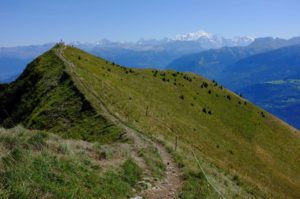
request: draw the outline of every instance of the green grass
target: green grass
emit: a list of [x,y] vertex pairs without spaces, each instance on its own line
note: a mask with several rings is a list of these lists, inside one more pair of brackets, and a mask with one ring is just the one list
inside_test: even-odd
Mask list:
[[71,152],[57,150],[60,145],[72,142],[55,137],[50,134],[46,134],[43,132],[31,132],[20,127],[10,130],[6,130],[0,129],[0,148],[1,152],[0,167],[0,198],[16,198],[20,199],[45,198],[101,198],[106,199],[110,198],[123,199],[127,198],[133,194],[132,189],[141,178],[143,173],[141,168],[130,158],[125,161],[120,167],[103,172],[101,168],[93,157],[88,155],[83,155],[75,150],[81,147],[84,152],[87,144],[70,149]]
[[139,152],[138,150],[138,155],[144,159],[147,165],[151,172],[152,177],[159,179],[163,178],[165,175],[166,168],[162,161],[157,149],[152,146],[148,146],[147,148],[142,148]]
[[[194,150],[203,167],[216,187],[228,198],[239,197],[296,198],[300,196],[300,188],[299,175],[300,171],[299,154],[295,153],[300,150],[299,132],[279,120],[265,111],[258,108],[249,102],[215,83],[193,74],[187,73],[178,73],[174,71],[158,71],[150,69],[131,69],[118,66],[74,48],[68,47],[64,55],[76,65],[75,73],[71,73],[71,69],[67,70],[76,85],[95,109],[99,109],[98,101],[90,91],[96,93],[110,110],[124,121],[132,125],[149,136],[160,137],[169,145],[173,145],[175,141],[175,136],[179,136],[179,145],[178,152],[187,175],[192,172],[197,174],[201,172],[191,151]],[[190,181],[183,189],[184,194],[192,198],[197,196],[196,188],[198,180],[192,177]],[[240,183],[236,183],[233,177],[238,174]],[[79,77],[83,82],[78,82]],[[84,87],[89,86],[89,91]],[[207,193],[208,199],[211,195]],[[206,108],[206,113],[202,110]]]
[[74,85],[70,77],[65,71],[65,67],[62,61],[55,56],[54,49],[39,57],[31,63],[28,66],[20,78],[14,83],[8,86],[4,91],[0,92],[0,122],[3,126],[12,127],[20,123],[30,129],[48,130],[52,132],[57,133],[66,138],[73,138],[91,141],[97,141],[101,143],[110,143],[119,140],[122,134],[122,130],[118,128],[97,114],[90,104]]

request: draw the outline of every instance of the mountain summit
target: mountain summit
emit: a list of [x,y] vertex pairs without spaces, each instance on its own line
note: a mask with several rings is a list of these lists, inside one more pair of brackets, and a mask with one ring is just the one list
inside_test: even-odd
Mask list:
[[175,40],[182,41],[196,41],[207,40],[211,42],[219,45],[220,47],[225,46],[244,46],[248,45],[254,41],[255,39],[254,37],[244,36],[240,36],[231,38],[227,38],[212,34],[202,30],[201,30],[194,32],[190,32],[182,34],[177,35],[175,38]]
[[213,37],[213,35],[209,33],[202,30],[198,30],[200,31],[186,33],[177,35],[176,38],[176,40],[181,40],[188,41],[197,40],[201,38],[207,38],[209,39]]

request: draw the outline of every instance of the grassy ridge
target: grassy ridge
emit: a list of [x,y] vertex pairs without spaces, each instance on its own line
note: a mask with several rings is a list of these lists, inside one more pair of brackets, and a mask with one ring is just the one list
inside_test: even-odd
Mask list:
[[31,63],[28,66],[24,72],[18,80],[2,89],[0,93],[0,123],[6,127],[12,127],[21,122],[27,128],[47,130],[57,133],[67,138],[75,138],[84,140],[95,141],[106,143],[112,142],[118,140],[122,134],[122,131],[106,120],[97,114],[90,104],[74,85],[70,77],[65,71],[65,67],[62,61],[55,55],[54,50],[50,51],[39,57]]
[[[183,194],[189,198],[197,197],[195,190],[190,187],[196,184],[195,176],[200,178],[198,174],[200,170],[191,151],[194,150],[203,167],[211,179],[212,183],[227,197],[243,197],[295,198],[300,196],[300,184],[299,179],[300,167],[299,160],[300,142],[298,132],[266,112],[253,105],[214,82],[209,81],[199,76],[187,73],[178,73],[174,71],[164,71],[146,70],[125,68],[90,55],[77,49],[69,47],[65,51],[65,56],[76,65],[75,71],[83,82],[98,95],[112,112],[126,122],[153,137],[160,137],[169,145],[173,145],[176,135],[179,139],[179,145],[178,152],[187,174],[194,173],[187,181]],[[85,94],[93,107],[97,107],[97,102],[92,97],[88,97],[87,91],[81,88],[81,92]]]

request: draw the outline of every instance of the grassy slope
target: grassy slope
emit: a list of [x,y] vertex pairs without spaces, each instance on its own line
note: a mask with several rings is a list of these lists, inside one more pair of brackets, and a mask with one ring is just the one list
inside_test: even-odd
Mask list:
[[[191,151],[193,147],[197,156],[212,182],[223,194],[229,197],[245,197],[296,198],[300,196],[300,184],[299,180],[300,168],[299,158],[300,142],[298,132],[272,116],[256,107],[250,103],[230,92],[199,76],[185,73],[176,73],[172,71],[162,71],[127,69],[117,66],[74,48],[68,47],[65,52],[66,57],[76,64],[76,73],[80,75],[81,80],[100,96],[110,110],[125,121],[151,136],[160,137],[168,144],[174,143],[175,136],[179,136],[179,147],[178,152],[187,173],[199,173],[200,170]],[[195,191],[190,187],[198,184],[193,182],[193,178],[188,177],[183,195],[192,198]],[[97,106],[97,102],[90,95],[88,99],[93,106]],[[202,83],[207,81],[208,87],[201,88]],[[203,113],[203,108],[211,112],[211,114]],[[88,96],[87,91],[80,89]]]
[[65,67],[62,61],[54,54],[54,49],[50,51],[39,57],[31,63],[28,66],[24,72],[18,80],[2,89],[0,93],[0,122],[4,126],[11,127],[17,124],[21,123],[28,128],[48,130],[59,134],[65,137],[69,137],[92,141],[98,141],[104,143],[114,142],[120,138],[122,131],[108,122],[97,114],[90,104],[74,85],[69,76],[65,71]]
[[[123,198],[127,198],[134,195],[133,188],[137,191],[146,188],[148,184],[163,177],[165,169],[161,158],[156,149],[150,143],[143,140],[138,143],[131,137],[123,136],[123,130],[117,127],[100,115],[100,111],[93,108],[76,86],[68,73],[68,69],[55,53],[58,46],[39,57],[30,64],[18,80],[8,85],[0,85],[0,124],[6,127],[12,127],[20,123],[30,129],[38,129],[43,131],[34,131],[17,128],[9,130],[0,129],[0,198]],[[49,132],[58,134],[65,139],[49,134]],[[73,137],[77,140],[69,140]],[[91,142],[81,141],[86,140]]]
[[41,198],[104,198],[125,199],[132,195],[132,187],[141,179],[142,170],[128,155],[124,155],[120,158],[124,159],[120,165],[116,162],[114,164],[116,168],[110,167],[107,171],[103,162],[112,160],[107,152],[107,160],[104,161],[98,158],[97,154],[101,154],[105,152],[103,146],[82,141],[66,140],[51,134],[39,131],[29,131],[17,126],[16,128],[9,130],[0,129],[0,198],[20,198],[24,199]]

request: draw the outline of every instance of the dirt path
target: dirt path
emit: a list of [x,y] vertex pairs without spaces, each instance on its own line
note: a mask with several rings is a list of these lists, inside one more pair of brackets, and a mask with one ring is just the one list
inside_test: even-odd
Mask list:
[[166,172],[165,176],[162,180],[157,182],[154,186],[143,191],[136,196],[136,198],[144,197],[150,199],[172,199],[177,198],[177,193],[180,189],[182,185],[181,174],[180,170],[164,146],[158,143],[156,143],[142,135],[134,129],[127,125],[113,114],[109,111],[97,94],[88,87],[84,85],[84,84],[80,79],[74,70],[75,65],[63,55],[63,52],[66,47],[64,46],[57,49],[57,55],[66,65],[70,66],[71,71],[78,80],[97,100],[98,101],[102,111],[102,116],[124,130],[129,137],[134,140],[135,145],[144,145],[145,141],[153,144],[158,151],[166,167]]

